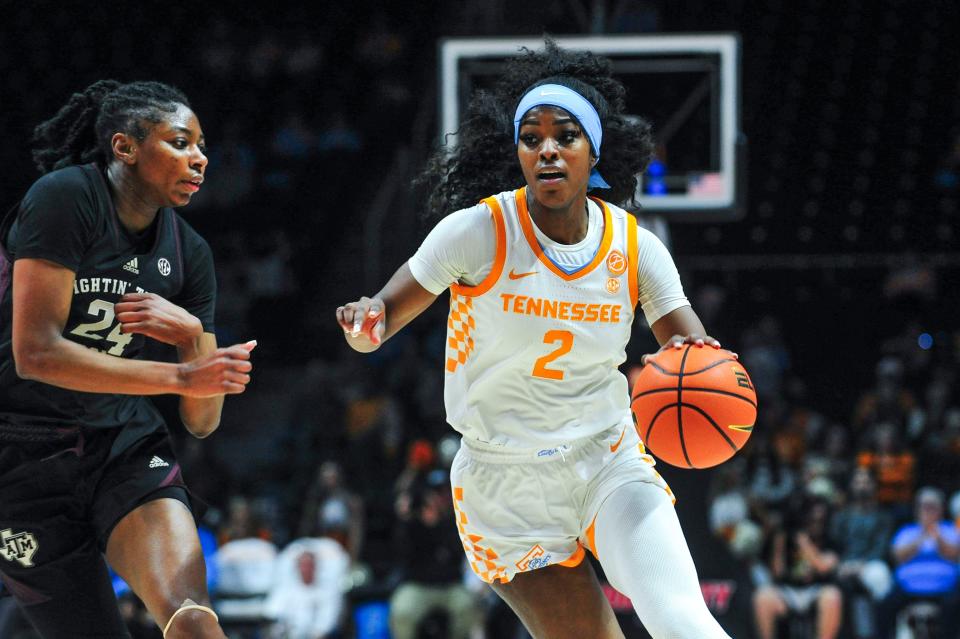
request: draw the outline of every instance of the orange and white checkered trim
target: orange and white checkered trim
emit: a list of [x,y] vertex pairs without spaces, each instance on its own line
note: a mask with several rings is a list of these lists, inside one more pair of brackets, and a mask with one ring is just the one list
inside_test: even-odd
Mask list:
[[454,507],[459,535],[463,544],[471,568],[480,579],[487,583],[492,583],[496,580],[506,584],[509,580],[505,566],[497,562],[499,555],[491,549],[485,547],[480,543],[484,538],[478,535],[467,532],[468,518],[459,505],[463,499],[463,487],[454,487],[453,491],[454,501]]
[[446,370],[451,373],[455,372],[458,366],[463,365],[476,347],[471,332],[476,328],[474,319],[471,313],[473,306],[473,301],[471,297],[458,294],[451,290],[450,297],[450,309],[448,317],[448,355],[446,363]]

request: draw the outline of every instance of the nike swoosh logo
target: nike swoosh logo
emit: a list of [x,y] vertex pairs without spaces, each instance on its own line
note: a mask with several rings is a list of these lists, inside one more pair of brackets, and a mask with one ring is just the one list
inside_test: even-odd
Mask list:
[[625,433],[626,427],[624,427],[619,438],[616,443],[610,446],[610,452],[615,453],[620,446],[623,440]]
[[508,275],[511,280],[515,280],[523,278],[529,276],[537,274],[537,271],[528,272],[524,273],[515,273],[512,268]]
[[744,425],[730,424],[728,427],[729,429],[744,432],[752,432],[753,428],[753,425]]

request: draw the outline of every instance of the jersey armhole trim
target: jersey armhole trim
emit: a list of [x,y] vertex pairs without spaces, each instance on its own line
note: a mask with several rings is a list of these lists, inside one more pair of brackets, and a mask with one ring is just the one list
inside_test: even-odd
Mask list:
[[628,277],[628,284],[631,303],[635,310],[639,296],[638,285],[638,227],[636,219],[634,215],[627,213],[627,219],[626,223],[627,229]]
[[469,286],[458,284],[451,285],[450,289],[455,294],[473,297],[482,295],[490,290],[501,277],[506,258],[506,233],[504,217],[501,207],[495,197],[491,196],[481,201],[489,207],[495,228],[496,240],[495,258],[490,273],[478,284],[474,286]]

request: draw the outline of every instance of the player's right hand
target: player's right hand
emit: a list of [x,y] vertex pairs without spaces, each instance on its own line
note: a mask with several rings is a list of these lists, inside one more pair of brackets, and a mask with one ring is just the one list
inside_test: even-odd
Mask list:
[[195,397],[210,397],[220,395],[242,393],[251,379],[249,374],[252,370],[251,351],[256,347],[257,341],[250,341],[245,343],[217,349],[208,355],[178,364],[179,395]]
[[[701,348],[707,346],[717,349],[721,349],[721,345],[719,341],[712,337],[695,333],[686,336],[677,334],[672,336],[657,352],[658,353],[673,349],[681,349],[684,344],[690,344],[696,347]],[[641,357],[641,366],[645,366],[650,358],[652,358],[656,353],[646,354]],[[739,354],[728,351],[734,359],[739,359]]]
[[386,317],[385,306],[382,300],[378,298],[361,297],[360,300],[338,307],[336,311],[337,320],[344,332],[348,342],[352,345],[357,341],[366,341],[375,346],[380,346],[385,330]]

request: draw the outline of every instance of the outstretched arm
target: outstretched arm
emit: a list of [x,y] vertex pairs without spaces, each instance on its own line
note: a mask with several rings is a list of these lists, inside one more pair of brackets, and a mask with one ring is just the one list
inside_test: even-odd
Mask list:
[[396,272],[382,289],[372,297],[362,297],[358,300],[337,308],[336,313],[337,321],[343,329],[348,343],[357,352],[372,352],[430,306],[437,296],[423,288],[411,273],[409,266],[406,262]]

